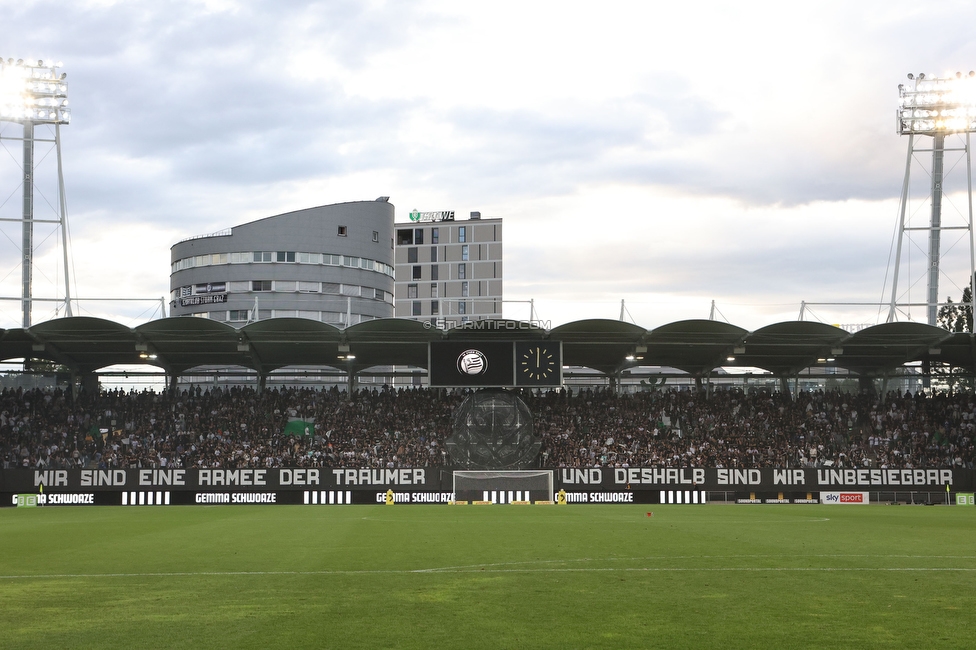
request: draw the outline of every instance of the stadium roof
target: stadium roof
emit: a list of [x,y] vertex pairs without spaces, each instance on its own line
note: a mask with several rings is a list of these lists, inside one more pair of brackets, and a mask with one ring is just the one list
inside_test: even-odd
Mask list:
[[290,366],[326,366],[358,372],[371,367],[397,365],[427,368],[430,340],[549,340],[562,342],[564,365],[587,367],[609,375],[634,366],[674,367],[693,375],[703,375],[719,367],[756,367],[780,376],[792,376],[807,368],[828,364],[865,376],[881,376],[909,362],[929,360],[944,362],[968,372],[976,371],[976,338],[970,333],[951,333],[940,328],[912,322],[881,324],[853,333],[822,323],[799,321],[776,323],[752,332],[726,323],[707,320],[678,321],[650,330],[622,321],[594,319],[575,321],[547,330],[524,322],[507,320],[479,321],[444,331],[407,319],[377,319],[341,329],[316,321],[294,318],[269,319],[236,328],[219,322],[196,318],[165,318],[132,328],[110,321],[87,316],[50,320],[25,329],[0,330],[0,361],[26,358],[47,359],[82,374],[119,364],[151,364],[174,376],[205,366],[240,366],[263,374]]

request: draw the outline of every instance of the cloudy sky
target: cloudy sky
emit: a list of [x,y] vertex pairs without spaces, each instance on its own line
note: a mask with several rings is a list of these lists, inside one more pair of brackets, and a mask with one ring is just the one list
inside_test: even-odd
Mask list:
[[[402,221],[411,209],[471,211],[505,219],[505,299],[535,302],[538,317],[553,324],[589,317],[619,318],[624,299],[627,319],[649,328],[685,318],[707,318],[715,300],[716,317],[750,329],[797,317],[802,303],[876,303],[868,306],[812,305],[806,317],[843,325],[877,323],[886,316],[875,304],[889,299],[892,249],[908,141],[894,133],[898,86],[909,72],[945,73],[976,68],[976,5],[970,2],[589,2],[229,1],[0,1],[2,57],[60,60],[69,80],[73,122],[61,132],[75,283],[73,292],[81,298],[143,298],[143,302],[82,302],[83,312],[135,325],[159,314],[159,298],[168,294],[170,245],[183,238],[303,207],[389,195]],[[966,280],[969,244],[965,234],[945,234],[941,296],[958,300]],[[15,217],[20,209],[19,143],[0,139],[0,211]],[[5,297],[20,295],[19,224],[4,222],[0,239],[0,289]],[[906,243],[899,301],[925,301],[925,240]],[[39,228],[35,295],[54,295],[61,282],[56,237]],[[944,223],[965,213],[965,165],[955,153]],[[38,169],[37,216],[50,215],[57,193]],[[909,216],[921,227],[927,220],[924,183],[913,189]],[[2,301],[0,327],[20,325],[19,303]],[[515,301],[505,306],[506,317],[528,318],[528,305]],[[34,323],[56,315],[50,304],[37,304]],[[38,157],[49,173],[57,161],[39,146]],[[900,317],[925,321],[924,308],[911,308]],[[20,126],[4,124],[1,135],[17,136]],[[923,155],[913,177],[924,180]]]

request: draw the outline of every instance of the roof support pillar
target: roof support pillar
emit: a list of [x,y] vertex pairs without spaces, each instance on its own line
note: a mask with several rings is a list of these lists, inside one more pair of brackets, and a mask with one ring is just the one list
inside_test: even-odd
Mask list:
[[97,396],[99,391],[99,385],[97,373],[90,371],[84,371],[80,376],[80,380],[81,389],[83,392],[93,396]]
[[258,377],[258,385],[257,390],[258,394],[262,394],[266,388],[267,380],[267,373],[259,372]]
[[873,377],[867,376],[859,376],[858,379],[859,387],[859,391],[862,395],[874,397],[877,397],[877,392]]
[[793,401],[794,397],[790,387],[789,379],[786,375],[782,375],[779,377],[780,381],[780,385],[781,393],[792,401]]
[[355,389],[356,381],[356,374],[351,363],[347,363],[347,400],[353,400],[353,393]]

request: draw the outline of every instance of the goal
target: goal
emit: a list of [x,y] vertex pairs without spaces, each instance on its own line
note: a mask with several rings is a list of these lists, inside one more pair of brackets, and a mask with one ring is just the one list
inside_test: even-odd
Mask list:
[[553,474],[551,470],[524,470],[490,471],[457,470],[453,471],[453,490],[457,501],[487,501],[493,503],[510,503],[514,501],[532,502],[537,501],[553,501]]

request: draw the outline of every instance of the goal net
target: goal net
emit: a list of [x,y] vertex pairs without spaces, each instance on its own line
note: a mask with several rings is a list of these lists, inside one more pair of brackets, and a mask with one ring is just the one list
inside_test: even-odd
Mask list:
[[455,470],[453,474],[453,484],[455,499],[461,501],[489,501],[493,503],[510,503],[514,501],[551,501],[553,497],[553,475],[551,470],[525,470],[489,471]]

